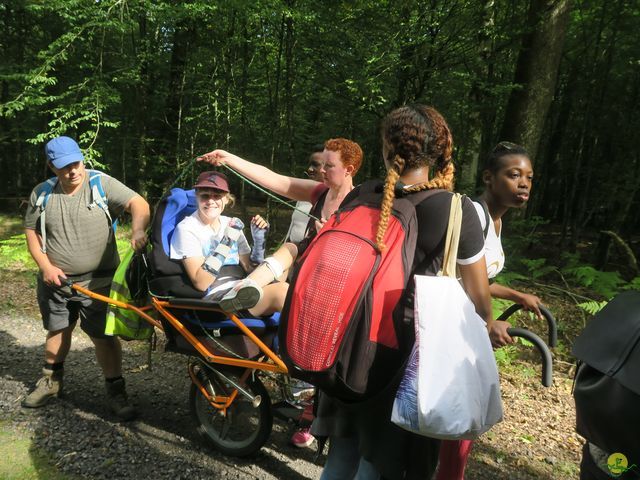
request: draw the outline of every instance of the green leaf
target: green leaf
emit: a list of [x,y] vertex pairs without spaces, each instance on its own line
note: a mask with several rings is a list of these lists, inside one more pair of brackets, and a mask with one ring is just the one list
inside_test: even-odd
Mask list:
[[587,301],[589,302],[584,302],[577,305],[580,308],[592,315],[594,315],[604,308],[607,305],[608,301],[600,301],[602,302],[594,301]]

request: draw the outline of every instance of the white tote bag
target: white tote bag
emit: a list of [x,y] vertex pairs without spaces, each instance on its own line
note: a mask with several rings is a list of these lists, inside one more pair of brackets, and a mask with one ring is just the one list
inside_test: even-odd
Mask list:
[[446,241],[443,269],[437,277],[415,275],[415,318],[416,340],[394,402],[391,420],[401,427],[421,435],[443,439],[474,439],[502,420],[503,415],[497,369],[486,326],[455,276],[455,269],[462,213],[460,195],[454,195]]

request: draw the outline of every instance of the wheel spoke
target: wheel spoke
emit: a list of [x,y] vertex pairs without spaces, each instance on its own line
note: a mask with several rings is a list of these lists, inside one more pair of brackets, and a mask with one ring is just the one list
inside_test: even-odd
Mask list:
[[220,434],[220,438],[223,440],[226,440],[229,433],[230,428],[233,421],[232,415],[234,415],[228,410],[227,409],[227,414],[224,418]]
[[[244,456],[257,452],[266,441],[272,428],[272,418],[271,407],[267,391],[258,378],[246,382],[244,387],[252,396],[261,395],[264,401],[257,407],[253,407],[250,401],[240,395],[236,397],[227,410],[226,415],[222,415],[221,411],[212,406],[196,386],[192,385],[192,395],[191,402],[192,412],[199,425],[199,433],[217,449],[231,455]],[[206,380],[202,378],[205,389],[211,393],[212,389],[216,395],[228,395],[234,388],[224,383],[214,372],[205,372]],[[224,370],[224,374],[234,381],[239,382],[239,376]]]

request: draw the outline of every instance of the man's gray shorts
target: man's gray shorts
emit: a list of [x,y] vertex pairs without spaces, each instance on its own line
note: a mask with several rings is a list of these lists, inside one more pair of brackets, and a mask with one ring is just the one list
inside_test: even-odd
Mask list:
[[[80,317],[80,326],[90,337],[99,338],[111,338],[104,334],[106,322],[107,303],[89,298],[67,287],[61,288],[54,288],[45,284],[40,276],[38,276],[37,287],[37,297],[44,328],[51,332],[63,329],[75,323]],[[110,286],[91,290],[97,293],[109,297]]]

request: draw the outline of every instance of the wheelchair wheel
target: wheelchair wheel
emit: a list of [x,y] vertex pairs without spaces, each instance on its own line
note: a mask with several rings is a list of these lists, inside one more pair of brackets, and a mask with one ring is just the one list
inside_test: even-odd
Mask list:
[[[192,383],[190,390],[190,406],[191,414],[197,423],[197,429],[200,436],[209,444],[219,451],[227,455],[239,457],[248,456],[257,452],[266,442],[271,432],[273,420],[269,395],[265,387],[257,377],[253,376],[246,381],[243,388],[253,396],[260,396],[261,400],[258,406],[254,406],[251,400],[239,393],[224,415],[220,410],[212,406],[197,386]],[[197,365],[195,369],[195,373],[210,395],[229,395],[235,388],[206,367]],[[239,373],[225,369],[221,372],[234,383],[239,383]]]

